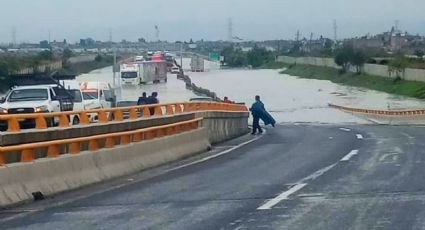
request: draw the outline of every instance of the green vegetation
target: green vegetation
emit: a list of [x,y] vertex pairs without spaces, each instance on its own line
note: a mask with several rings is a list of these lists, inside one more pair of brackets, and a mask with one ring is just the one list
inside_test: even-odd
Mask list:
[[233,46],[228,46],[222,50],[220,54],[225,57],[225,63],[230,67],[240,67],[251,66],[254,68],[258,68],[266,64],[266,63],[274,61],[274,53],[265,49],[265,48],[255,46],[252,50],[245,52],[241,49]]
[[72,64],[67,63],[60,72],[62,74],[73,74],[77,75],[85,73],[87,73],[93,70],[102,68],[113,65],[113,57],[111,56],[101,55],[97,55],[95,59],[95,61],[88,62],[84,62]]
[[49,62],[53,59],[53,55],[51,51],[43,51],[36,55],[24,55],[8,54],[4,54],[0,55],[0,92],[4,92],[6,90],[10,87],[10,82],[8,79],[11,74],[19,69],[35,67],[41,64]]
[[396,73],[396,76],[398,80],[400,80],[409,64],[409,60],[402,54],[397,54],[390,62],[388,65],[389,71],[389,72],[394,73]]
[[357,50],[352,48],[354,47],[347,45],[342,48],[338,50],[334,58],[336,64],[342,68],[342,72],[346,72],[351,68],[349,67],[354,66],[356,69],[356,73],[361,73],[363,67],[367,60],[367,56],[366,55],[362,50]]
[[361,87],[393,94],[418,98],[423,99],[425,98],[425,82],[420,82],[400,80],[395,80],[377,76],[347,72],[343,73],[337,69],[326,67],[321,67],[306,65],[289,65],[287,69],[281,72],[282,73],[309,79],[329,80],[333,82],[350,86]]
[[282,62],[271,61],[269,62],[268,62],[259,67],[259,68],[264,69],[281,69],[288,66],[286,65],[288,64],[286,64]]

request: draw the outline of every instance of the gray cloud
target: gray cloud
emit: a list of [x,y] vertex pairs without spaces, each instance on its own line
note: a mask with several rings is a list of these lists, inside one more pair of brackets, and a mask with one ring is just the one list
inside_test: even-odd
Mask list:
[[206,39],[211,40],[226,39],[227,29],[226,18],[233,17],[234,34],[242,38],[259,40],[281,38],[293,38],[298,28],[306,38],[312,32],[316,35],[332,36],[332,19],[337,19],[339,30],[338,37],[360,36],[368,33],[375,34],[389,29],[394,23],[395,18],[399,20],[401,28],[410,32],[424,34],[425,30],[425,20],[421,17],[425,4],[423,0],[271,0],[254,1],[250,0],[164,0],[160,1],[150,0],[121,0],[117,1],[93,0],[0,0],[2,11],[0,15],[0,42],[11,42],[11,28],[16,27],[18,41],[36,41],[47,39],[49,29],[51,33],[51,38],[59,40],[66,39],[75,41],[82,37],[90,37],[103,40],[108,39],[108,28],[112,28],[114,40],[128,39],[133,40],[142,37],[149,39],[154,39],[154,24],[160,25],[160,38],[164,40],[171,40]]

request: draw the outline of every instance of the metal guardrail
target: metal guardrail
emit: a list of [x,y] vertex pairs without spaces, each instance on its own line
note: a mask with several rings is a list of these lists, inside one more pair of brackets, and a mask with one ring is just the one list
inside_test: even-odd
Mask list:
[[328,104],[329,106],[330,107],[338,109],[343,111],[357,113],[371,114],[378,115],[398,116],[421,115],[425,115],[425,109],[411,110],[377,110],[373,109],[355,108],[346,107],[332,104]]
[[17,132],[21,131],[19,121],[22,120],[31,119],[35,120],[35,129],[48,129],[47,119],[57,118],[59,121],[59,127],[68,127],[72,126],[69,120],[69,115],[78,115],[80,121],[78,125],[89,125],[90,123],[89,115],[94,115],[98,117],[98,123],[106,123],[110,121],[122,121],[127,118],[123,116],[125,112],[129,114],[128,119],[133,120],[143,117],[160,116],[177,114],[185,112],[202,111],[214,110],[217,111],[248,111],[246,105],[210,102],[184,102],[182,103],[171,103],[165,104],[145,105],[126,107],[77,111],[46,113],[16,114],[4,115],[0,115],[0,121],[6,121],[8,127],[7,131],[12,132]]
[[[191,120],[172,124],[153,127],[129,131],[98,135],[86,137],[73,138],[62,140],[49,141],[16,145],[12,146],[0,147],[0,166],[7,164],[6,159],[6,152],[20,152],[20,162],[32,162],[35,158],[35,151],[39,149],[47,148],[47,157],[52,158],[57,157],[61,154],[77,154],[81,152],[83,143],[88,143],[88,151],[95,151],[104,148],[112,148],[116,145],[125,145],[134,142],[138,142],[175,134],[192,130],[199,128],[203,117]],[[62,151],[61,149],[68,149]]]

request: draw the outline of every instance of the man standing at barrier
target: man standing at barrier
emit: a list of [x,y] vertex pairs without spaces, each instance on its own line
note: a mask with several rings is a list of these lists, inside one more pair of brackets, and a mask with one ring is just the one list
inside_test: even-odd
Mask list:
[[259,120],[261,119],[265,124],[266,125],[270,124],[274,127],[276,122],[275,121],[271,115],[266,111],[264,105],[261,101],[259,95],[255,95],[255,103],[251,106],[250,110],[252,114],[253,118],[252,133],[250,134],[255,135],[258,129],[258,131],[260,135],[263,131],[259,124]]
[[[147,99],[147,104],[158,104],[159,102],[158,97],[157,99],[158,94],[157,92],[153,92]],[[154,115],[155,111],[156,110],[152,107],[153,108],[149,108],[151,116],[152,115]]]
[[143,92],[142,95],[142,97],[139,97],[137,104],[138,105],[143,105],[147,104],[148,100],[148,98],[146,92]]

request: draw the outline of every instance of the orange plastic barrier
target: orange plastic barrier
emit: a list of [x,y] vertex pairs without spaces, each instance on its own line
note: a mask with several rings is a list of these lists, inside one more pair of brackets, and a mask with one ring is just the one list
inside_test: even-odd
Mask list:
[[[98,117],[98,122],[103,123],[111,121],[122,121],[126,119],[137,119],[140,117],[161,116],[177,114],[185,112],[202,111],[248,111],[246,105],[211,102],[185,102],[183,103],[171,103],[165,104],[145,105],[126,107],[80,111],[59,112],[49,113],[16,114],[4,115],[0,115],[0,121],[6,121],[7,123],[9,132],[16,132],[20,131],[20,127],[19,120],[35,119],[35,129],[45,129],[49,128],[47,125],[46,119],[50,119],[55,118],[59,120],[59,127],[67,127],[71,126],[69,119],[70,115],[78,115],[80,121],[79,125],[86,125],[90,124],[89,115],[93,114]],[[154,110],[154,115],[151,115],[150,108]],[[124,117],[124,113],[128,113],[128,117]]]
[[[171,135],[199,128],[202,118],[199,118],[191,120],[172,124],[153,127],[130,131],[106,134],[84,137],[42,142],[33,143],[16,145],[12,146],[0,147],[0,165],[6,165],[6,158],[5,154],[8,152],[20,152],[21,154],[20,162],[32,162],[35,158],[35,150],[43,148],[47,148],[47,157],[58,157],[61,153],[76,154],[82,152],[82,143],[88,143],[88,151],[94,151],[100,149],[101,147],[106,148],[112,148],[116,145],[124,145],[129,144],[132,142],[138,142],[164,136]],[[68,152],[61,152],[61,146],[67,146]],[[100,146],[102,142],[104,146]]]
[[403,116],[420,115],[424,115],[425,113],[425,109],[417,110],[379,110],[369,109],[353,108],[336,105],[332,104],[328,104],[329,106],[330,107],[338,109],[343,111],[356,113],[373,114],[381,115],[396,116]]

